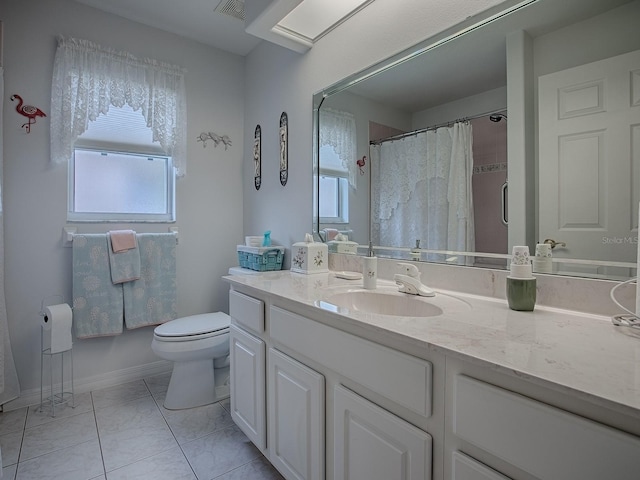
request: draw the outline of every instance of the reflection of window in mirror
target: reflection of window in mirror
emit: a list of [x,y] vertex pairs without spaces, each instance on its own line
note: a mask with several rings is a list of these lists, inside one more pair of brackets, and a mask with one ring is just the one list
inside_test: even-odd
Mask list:
[[322,161],[322,165],[320,169],[319,196],[319,214],[321,223],[348,223],[348,181],[349,173],[344,167],[342,159],[336,153],[332,146],[326,145],[320,148]]

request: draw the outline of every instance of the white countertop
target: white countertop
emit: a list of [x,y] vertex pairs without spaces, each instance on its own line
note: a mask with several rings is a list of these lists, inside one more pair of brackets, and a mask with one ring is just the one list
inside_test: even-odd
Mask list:
[[244,286],[270,296],[309,307],[329,320],[331,325],[336,326],[335,320],[366,330],[370,339],[383,343],[391,337],[395,346],[400,342],[416,347],[431,349],[487,365],[496,370],[511,374],[579,397],[625,414],[640,418],[640,330],[627,327],[615,327],[607,317],[536,306],[533,312],[511,311],[505,301],[434,289],[439,292],[456,296],[468,302],[472,307],[432,317],[403,317],[342,311],[332,312],[324,310],[315,304],[326,297],[328,289],[345,285],[362,288],[362,280],[356,281],[337,279],[333,273],[308,275],[284,271],[250,275],[231,275],[224,278],[233,285]]

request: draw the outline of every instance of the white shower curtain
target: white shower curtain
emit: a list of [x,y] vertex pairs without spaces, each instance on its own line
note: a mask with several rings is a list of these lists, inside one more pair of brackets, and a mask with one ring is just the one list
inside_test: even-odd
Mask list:
[[6,309],[4,283],[4,243],[3,220],[2,186],[3,174],[3,121],[4,85],[4,69],[0,65],[0,405],[18,397],[20,392],[18,380],[10,342]]
[[[473,251],[475,247],[471,178],[473,165],[471,124],[459,121],[451,127],[444,127],[372,146],[370,152],[372,163],[372,240],[376,245],[414,247],[416,240],[420,240],[420,248],[438,250]],[[443,255],[429,255],[428,260],[439,261],[445,260]],[[466,263],[463,258],[458,263]]]

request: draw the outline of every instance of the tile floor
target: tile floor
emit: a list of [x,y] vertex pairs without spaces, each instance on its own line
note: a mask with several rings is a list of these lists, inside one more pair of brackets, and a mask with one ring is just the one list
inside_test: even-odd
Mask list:
[[170,375],[163,375],[75,396],[75,409],[68,407],[56,407],[56,419],[39,412],[37,406],[0,413],[0,443],[3,460],[3,480],[114,480],[137,479],[172,480],[284,480],[279,474],[236,426],[231,419],[228,399],[215,404],[186,410],[172,411],[165,409],[162,405]]

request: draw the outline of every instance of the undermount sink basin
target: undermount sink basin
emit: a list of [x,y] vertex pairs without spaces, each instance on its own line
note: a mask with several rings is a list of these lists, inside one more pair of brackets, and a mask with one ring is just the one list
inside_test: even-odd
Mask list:
[[398,292],[396,287],[383,287],[375,290],[367,290],[360,288],[351,288],[341,291],[331,292],[326,295],[324,299],[316,301],[316,305],[323,309],[340,313],[353,313],[358,312],[381,315],[411,317],[431,317],[438,316],[444,313],[451,313],[462,310],[467,310],[471,308],[470,304],[465,301],[444,293],[436,293],[436,297],[421,297]]

